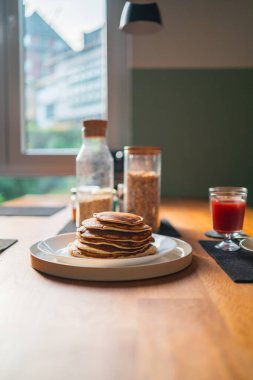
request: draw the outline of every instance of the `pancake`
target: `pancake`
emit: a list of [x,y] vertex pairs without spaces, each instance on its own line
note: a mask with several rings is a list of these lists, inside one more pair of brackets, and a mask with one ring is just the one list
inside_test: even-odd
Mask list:
[[146,224],[142,222],[139,224],[131,226],[129,225],[125,225],[118,223],[109,223],[101,222],[95,218],[93,218],[95,217],[84,220],[82,223],[83,226],[88,229],[108,230],[115,231],[136,232],[148,231],[152,231],[152,228]]
[[136,257],[154,254],[156,253],[156,247],[151,244],[155,241],[152,236],[152,231],[151,227],[144,223],[142,217],[134,214],[114,212],[103,212],[94,214],[94,217],[84,220],[81,227],[77,229],[76,235],[76,239],[70,246],[70,255],[77,257],[112,258],[121,258]]
[[120,248],[128,248],[130,249],[134,247],[134,248],[141,247],[149,243],[155,242],[153,241],[155,240],[151,237],[143,241],[137,243],[135,242],[120,241],[112,240],[114,241],[103,239],[98,239],[84,238],[80,237],[77,235],[78,240],[82,243],[85,244],[91,244],[99,246],[105,244]]
[[97,258],[101,258],[105,259],[109,258],[113,259],[122,258],[141,257],[149,255],[152,255],[156,253],[156,248],[152,245],[151,245],[145,250],[141,252],[133,254],[128,252],[123,254],[122,252],[118,253],[106,253],[102,254],[102,255],[96,252],[81,251],[73,244],[70,248],[70,254],[75,257],[79,257],[86,258],[84,257]]
[[144,241],[150,237],[151,235],[151,231],[134,232],[126,231],[118,231],[89,229],[89,230],[83,226],[81,226],[81,227],[77,229],[77,233],[79,233],[82,238],[90,238],[100,240],[113,240],[129,242],[136,242],[136,243]]
[[115,245],[109,244],[100,244],[84,243],[79,240],[76,240],[75,243],[78,249],[90,252],[110,253],[114,252],[116,253],[123,252],[127,252],[129,251],[133,253],[136,253],[147,248],[150,246],[150,242],[148,242],[138,247],[119,247]]
[[119,212],[114,212],[106,211],[108,212],[104,212],[96,213],[93,215],[98,221],[107,223],[120,224],[131,226],[139,225],[143,222],[143,218],[141,216],[129,213]]

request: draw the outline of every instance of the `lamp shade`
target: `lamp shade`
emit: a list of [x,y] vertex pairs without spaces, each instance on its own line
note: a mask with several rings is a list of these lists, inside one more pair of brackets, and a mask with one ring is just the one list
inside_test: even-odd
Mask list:
[[161,28],[162,24],[161,15],[157,3],[134,3],[127,1],[124,6],[121,17],[119,29],[127,33],[134,34],[141,34],[152,33],[157,31]]

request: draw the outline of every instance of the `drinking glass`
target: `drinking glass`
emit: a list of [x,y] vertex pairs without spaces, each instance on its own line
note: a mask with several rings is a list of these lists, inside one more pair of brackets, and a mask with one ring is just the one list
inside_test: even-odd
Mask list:
[[241,247],[232,240],[232,235],[242,230],[244,218],[247,196],[247,189],[243,187],[213,187],[209,189],[209,197],[212,217],[213,225],[213,229],[218,233],[225,235],[225,239],[214,247],[226,251],[237,251]]

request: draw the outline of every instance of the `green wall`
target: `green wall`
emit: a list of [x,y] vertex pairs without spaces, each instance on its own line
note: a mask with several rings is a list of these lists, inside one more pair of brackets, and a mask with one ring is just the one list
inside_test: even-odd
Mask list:
[[245,186],[249,188],[249,202],[253,204],[253,69],[132,69],[132,127],[133,145],[157,145],[162,147],[162,195],[173,196],[207,197],[209,186],[222,185]]

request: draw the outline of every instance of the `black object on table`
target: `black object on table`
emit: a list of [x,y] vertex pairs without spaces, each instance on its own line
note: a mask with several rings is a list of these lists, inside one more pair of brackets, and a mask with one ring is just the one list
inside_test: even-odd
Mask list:
[[65,208],[67,206],[51,207],[43,207],[23,206],[0,206],[0,216],[51,216]]
[[76,227],[75,222],[73,222],[72,220],[68,222],[58,233],[58,234],[71,233],[76,231]]
[[249,252],[241,248],[240,250],[233,252],[229,252],[225,251],[215,248],[217,241],[201,240],[199,242],[206,251],[218,264],[231,279],[236,282],[241,283],[253,283],[253,252]]
[[1,253],[14,244],[19,240],[15,239],[0,239],[0,253]]
[[178,238],[182,236],[181,235],[172,225],[167,219],[162,219],[161,218],[160,225],[159,229],[157,233],[163,235],[167,236],[172,237]]

